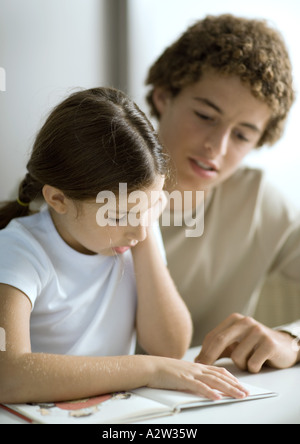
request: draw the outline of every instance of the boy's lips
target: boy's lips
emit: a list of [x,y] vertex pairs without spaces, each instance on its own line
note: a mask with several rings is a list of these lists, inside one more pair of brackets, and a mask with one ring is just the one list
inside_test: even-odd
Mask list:
[[217,165],[214,163],[205,159],[206,160],[203,159],[189,158],[189,161],[194,172],[199,176],[206,178],[213,178],[219,173],[219,169]]

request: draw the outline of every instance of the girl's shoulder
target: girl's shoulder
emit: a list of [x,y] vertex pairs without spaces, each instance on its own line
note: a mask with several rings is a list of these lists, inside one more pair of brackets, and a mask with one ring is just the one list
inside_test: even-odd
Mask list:
[[51,273],[53,273],[53,264],[49,253],[50,247],[54,242],[54,236],[50,234],[53,229],[50,215],[48,211],[44,211],[32,215],[12,220],[7,227],[0,231],[0,263],[1,277],[5,272],[19,275],[28,273],[29,276],[38,276],[40,280],[44,282],[48,280]]
[[39,244],[38,240],[39,236],[43,233],[49,232],[49,220],[50,216],[48,211],[42,211],[29,216],[13,219],[7,226],[7,227],[0,231],[0,245],[8,245],[12,248],[14,244],[22,245],[22,248],[26,248],[26,244],[30,250],[35,247]]
[[45,287],[51,276],[53,267],[51,266],[51,262],[44,247],[40,241],[36,231],[47,229],[47,222],[43,228],[43,222],[45,215],[41,214],[37,214],[23,218],[12,220],[6,228],[0,231],[0,282],[17,288],[27,295],[31,301],[32,305],[40,289]]

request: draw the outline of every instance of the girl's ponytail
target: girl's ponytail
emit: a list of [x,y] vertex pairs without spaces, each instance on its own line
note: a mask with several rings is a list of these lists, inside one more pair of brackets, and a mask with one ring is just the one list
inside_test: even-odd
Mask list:
[[19,187],[19,191],[18,198],[14,201],[4,203],[4,205],[0,207],[0,230],[6,227],[9,223],[9,222],[15,218],[27,216],[31,214],[30,207],[30,203],[34,200],[40,195],[42,187],[39,183],[35,181],[31,178],[30,174],[26,174],[25,178],[24,178]]

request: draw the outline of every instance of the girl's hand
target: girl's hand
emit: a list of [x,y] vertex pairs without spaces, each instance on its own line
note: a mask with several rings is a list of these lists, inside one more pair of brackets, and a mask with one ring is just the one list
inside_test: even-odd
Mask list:
[[238,399],[242,399],[249,395],[248,391],[244,388],[235,377],[224,368],[215,367],[167,358],[160,358],[150,357],[155,367],[152,377],[149,382],[148,387],[184,391],[200,396],[206,397],[212,400],[221,400],[223,395]]
[[156,221],[157,221],[165,209],[168,201],[164,191],[161,191],[157,200],[153,206],[149,209],[147,225],[150,226]]

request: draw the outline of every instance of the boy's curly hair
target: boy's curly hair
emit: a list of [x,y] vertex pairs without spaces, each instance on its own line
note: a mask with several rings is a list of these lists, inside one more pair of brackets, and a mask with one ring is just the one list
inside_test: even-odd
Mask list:
[[238,75],[243,83],[249,86],[253,95],[268,105],[272,111],[272,116],[264,134],[257,145],[259,147],[265,144],[273,145],[282,134],[286,118],[294,100],[292,70],[288,52],[281,36],[275,29],[270,28],[264,20],[255,20],[240,18],[227,14],[219,16],[209,16],[190,27],[175,43],[168,47],[150,69],[145,85],[152,85],[151,89],[147,96],[147,100],[151,108],[151,113],[158,118],[160,117],[152,99],[153,91],[155,87],[163,87],[175,96],[185,87],[199,80],[205,69],[211,68],[224,75]]

